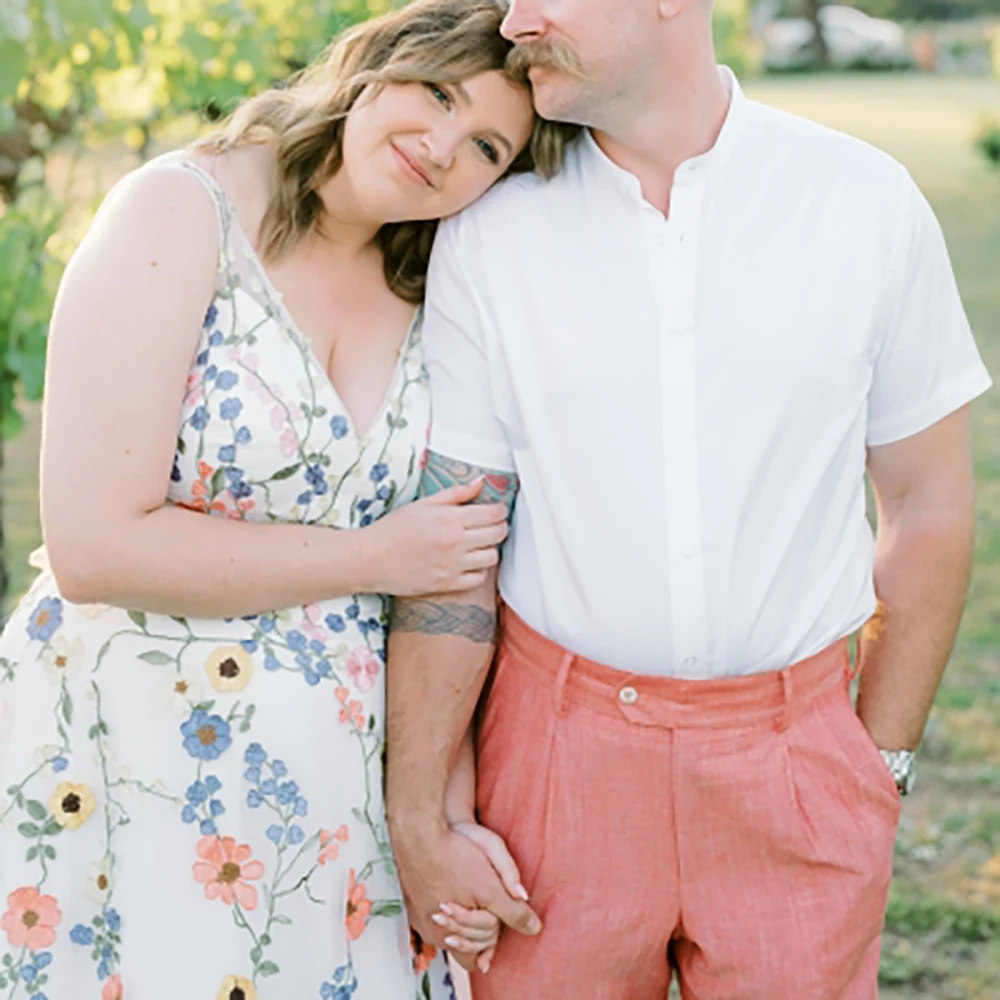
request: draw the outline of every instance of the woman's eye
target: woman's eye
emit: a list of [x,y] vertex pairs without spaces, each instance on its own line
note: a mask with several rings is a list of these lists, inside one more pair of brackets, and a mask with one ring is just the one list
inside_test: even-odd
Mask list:
[[496,165],[499,161],[499,155],[496,149],[491,143],[484,139],[477,139],[476,144],[490,162]]
[[433,83],[428,83],[427,88],[436,100],[446,108],[450,108],[452,103],[449,95],[443,88]]

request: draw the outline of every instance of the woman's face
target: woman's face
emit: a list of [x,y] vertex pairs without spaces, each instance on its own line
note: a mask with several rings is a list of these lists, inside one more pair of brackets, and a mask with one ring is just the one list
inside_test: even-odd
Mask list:
[[359,211],[379,223],[423,220],[447,217],[467,207],[503,175],[530,139],[534,115],[529,89],[514,83],[499,71],[487,71],[459,83],[428,84],[424,83],[389,84],[372,96],[363,95],[347,117],[343,139],[343,168]]

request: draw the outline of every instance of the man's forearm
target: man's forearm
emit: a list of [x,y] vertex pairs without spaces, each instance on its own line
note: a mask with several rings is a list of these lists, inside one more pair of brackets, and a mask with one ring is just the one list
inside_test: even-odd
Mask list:
[[387,801],[390,822],[445,823],[444,801],[446,788],[456,755],[467,730],[492,661],[496,623],[496,571],[492,571],[483,587],[465,594],[397,600],[389,640],[388,702]]
[[861,646],[861,673],[858,712],[877,745],[885,749],[915,749],[919,743],[954,642],[968,590],[972,548],[972,514],[948,518],[932,514],[900,518],[898,524],[880,527],[876,551],[875,585],[879,600],[878,612],[865,629]]

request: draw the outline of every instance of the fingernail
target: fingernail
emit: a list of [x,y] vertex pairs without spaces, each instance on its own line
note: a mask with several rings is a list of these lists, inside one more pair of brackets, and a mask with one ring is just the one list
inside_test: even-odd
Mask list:
[[478,961],[478,965],[481,971],[484,975],[488,973],[490,968],[490,963],[488,959],[483,956]]
[[529,923],[529,931],[533,934],[538,934],[542,929],[541,921],[536,917],[532,917]]
[[432,921],[433,921],[440,926],[445,926],[448,922],[447,918],[440,914],[436,913],[431,916]]
[[449,916],[453,916],[454,915],[453,911],[449,905],[443,902],[440,906],[440,910]]
[[458,937],[451,935],[453,936],[446,937],[444,940],[445,945],[452,948],[456,948],[460,946],[461,941]]
[[523,885],[519,883],[516,887],[515,891],[517,896],[526,902],[529,900],[529,895],[527,891]]

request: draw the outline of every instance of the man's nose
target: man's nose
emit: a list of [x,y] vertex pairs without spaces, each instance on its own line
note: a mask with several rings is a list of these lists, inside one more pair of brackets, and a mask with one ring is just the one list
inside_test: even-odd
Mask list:
[[538,41],[544,34],[547,25],[542,13],[542,5],[540,0],[511,0],[510,6],[501,26],[501,33],[507,40],[517,44]]

